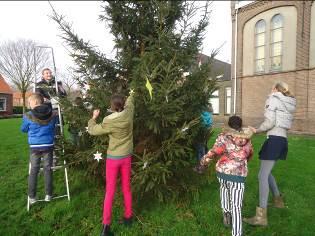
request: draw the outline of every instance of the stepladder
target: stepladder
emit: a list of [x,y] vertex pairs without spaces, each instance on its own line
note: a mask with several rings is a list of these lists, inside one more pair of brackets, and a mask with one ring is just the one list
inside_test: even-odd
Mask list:
[[[36,199],[35,201],[29,197],[29,193],[27,196],[27,211],[29,211],[31,206],[36,202],[48,201],[61,198],[67,198],[70,202],[70,195],[68,173],[68,167],[66,161],[60,157],[64,155],[64,143],[63,139],[64,135],[63,126],[62,110],[59,101],[58,93],[60,95],[59,85],[55,76],[51,82],[47,82],[44,87],[45,91],[49,96],[49,100],[46,98],[46,102],[50,104],[54,112],[57,113],[58,121],[55,126],[54,147],[52,161],[52,165],[49,167],[52,172],[60,171],[60,170],[64,172],[65,194],[56,195],[54,194],[48,199]],[[37,72],[36,63],[36,54],[38,49],[46,49],[50,50],[52,58],[53,65],[52,72],[56,76],[56,70],[53,47],[39,46],[34,47],[34,75],[34,92],[37,92],[38,84],[36,76]],[[39,157],[37,158],[41,158],[40,163],[39,170],[39,174],[45,172],[47,167],[43,165],[43,158]],[[29,164],[29,168],[28,172],[30,177],[32,169],[32,163],[30,160]],[[58,184],[55,180],[54,185]],[[46,179],[45,182],[46,185]]]

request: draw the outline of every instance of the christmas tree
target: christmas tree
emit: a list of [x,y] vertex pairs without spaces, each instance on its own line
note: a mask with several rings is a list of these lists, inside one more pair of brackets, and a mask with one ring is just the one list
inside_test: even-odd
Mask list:
[[[108,24],[115,39],[115,46],[117,53],[115,60],[110,60],[101,52],[75,34],[70,24],[61,16],[54,11],[52,18],[57,22],[62,32],[62,37],[72,49],[72,56],[77,66],[76,73],[81,87],[89,86],[83,101],[91,103],[95,108],[100,108],[104,117],[109,106],[109,100],[111,95],[118,92],[127,95],[130,88],[135,91],[134,143],[133,176],[133,188],[138,196],[151,195],[161,200],[175,196],[194,187],[190,182],[192,173],[191,168],[195,161],[192,148],[192,144],[200,126],[200,114],[202,110],[208,103],[211,94],[215,88],[215,82],[211,65],[213,54],[207,63],[200,65],[196,59],[201,48],[204,35],[209,19],[209,2],[197,3],[190,1],[152,1],[112,1],[104,2],[103,6],[104,14],[99,18]],[[66,150],[71,154],[70,163],[81,164],[91,173],[98,174],[102,172],[98,163],[93,158],[93,153],[98,152],[106,153],[107,137],[91,137],[85,132],[85,127],[89,118],[89,113],[83,110],[75,112],[76,107],[65,101],[65,119],[78,124],[83,133],[80,137],[81,145],[72,151]]]

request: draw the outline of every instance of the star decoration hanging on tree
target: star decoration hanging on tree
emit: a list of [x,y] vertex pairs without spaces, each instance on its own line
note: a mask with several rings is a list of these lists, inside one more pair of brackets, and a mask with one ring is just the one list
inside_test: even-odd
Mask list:
[[100,157],[102,156],[102,153],[100,153],[97,151],[98,152],[92,155],[94,155],[94,159],[98,161],[98,162],[104,158]]
[[78,136],[82,136],[83,134],[84,133],[80,130],[78,133]]
[[152,92],[153,88],[149,80],[148,79],[147,77],[146,80],[146,87],[148,90],[150,95],[151,101],[152,99]]
[[145,162],[143,166],[143,168],[144,170],[147,166],[148,162]]
[[180,131],[184,132],[189,129],[189,127],[185,127]]

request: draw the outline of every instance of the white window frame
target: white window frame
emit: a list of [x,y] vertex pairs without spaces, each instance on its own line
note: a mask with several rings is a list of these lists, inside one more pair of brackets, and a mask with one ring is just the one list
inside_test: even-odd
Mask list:
[[4,100],[4,109],[1,109],[1,107],[0,107],[0,111],[3,111],[1,112],[6,111],[7,111],[7,98],[3,97],[1,97],[0,100]]
[[[257,21],[255,25],[254,36],[254,70],[255,74],[257,74],[264,73],[266,69],[266,52],[265,54],[266,48],[266,26],[267,28],[266,21],[263,19],[261,19]],[[264,57],[262,58],[257,59],[256,57],[257,55],[257,49],[259,48],[262,47],[264,51]],[[262,45],[257,46],[257,36],[264,34],[264,44]],[[262,59],[264,62],[264,70],[258,71],[257,70],[257,61],[261,61]],[[264,31],[259,33],[257,33],[257,25],[259,22],[263,22],[264,24]]]
[[[213,115],[219,115],[220,113],[220,93],[219,89],[217,90],[215,90],[211,95],[211,97],[209,101],[211,103],[213,110]],[[212,101],[217,100],[218,102],[217,101],[218,106],[217,104],[218,108],[217,106],[217,112],[214,111],[216,110],[215,103]],[[213,95],[213,94],[217,92],[217,95]]]
[[[232,110],[232,87],[225,87],[225,115],[230,115]],[[230,102],[230,110],[228,113],[227,108],[228,102],[228,98],[230,99],[229,104]],[[228,97],[227,93],[228,95],[227,90],[229,89],[230,90],[230,94]]]
[[[282,70],[283,62],[283,37],[284,19],[282,14],[278,13],[271,18],[270,23],[270,61],[270,71],[273,72],[280,71]],[[280,27],[274,28],[273,27],[273,20],[278,14],[281,18],[282,23]],[[280,55],[274,56],[273,55],[273,45],[275,44],[280,44],[281,46],[281,50]],[[276,30],[281,30],[281,40],[275,42],[273,39],[273,32]],[[272,65],[272,59],[278,57],[280,57],[280,67],[278,68],[273,68]]]

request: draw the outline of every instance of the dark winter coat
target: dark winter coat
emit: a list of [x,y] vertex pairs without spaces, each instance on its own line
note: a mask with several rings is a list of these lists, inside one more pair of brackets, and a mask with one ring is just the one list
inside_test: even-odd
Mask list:
[[[56,89],[55,78],[51,78],[53,79],[47,80],[43,79],[39,82],[36,85],[36,92],[40,93],[43,97],[49,100],[53,97],[57,96],[56,95]],[[65,97],[67,94],[63,87],[62,88],[62,84],[59,80],[57,83],[58,89],[58,96],[61,97]]]

